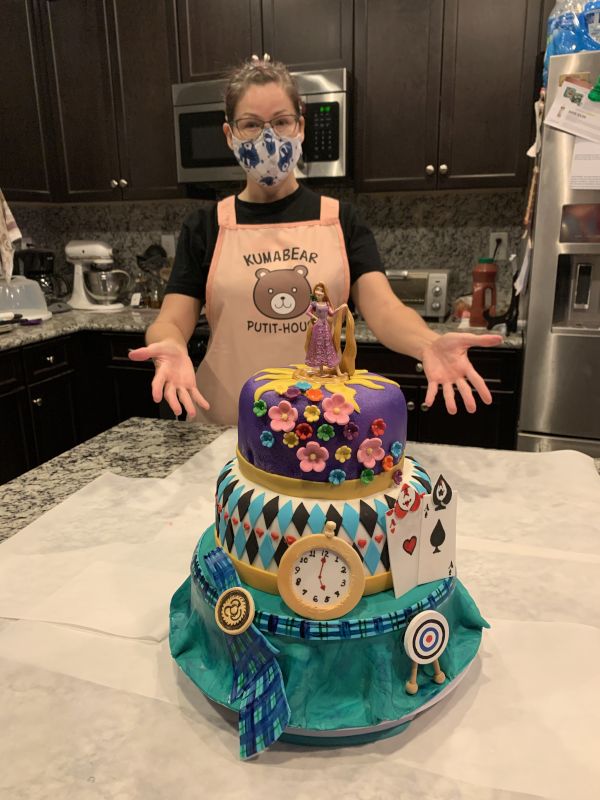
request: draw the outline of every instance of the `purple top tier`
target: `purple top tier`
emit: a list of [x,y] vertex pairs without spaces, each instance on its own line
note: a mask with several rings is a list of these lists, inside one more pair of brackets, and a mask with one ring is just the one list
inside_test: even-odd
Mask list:
[[338,485],[345,480],[361,480],[365,482],[385,470],[392,470],[402,457],[406,441],[407,413],[405,398],[397,383],[365,370],[359,370],[342,384],[331,383],[331,378],[322,384],[318,377],[295,378],[293,368],[261,371],[247,381],[242,388],[239,401],[238,448],[243,457],[257,468],[275,475]]

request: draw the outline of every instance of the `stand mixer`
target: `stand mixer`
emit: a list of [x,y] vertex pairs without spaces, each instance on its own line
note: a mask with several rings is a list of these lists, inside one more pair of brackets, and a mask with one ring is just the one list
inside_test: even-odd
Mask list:
[[65,247],[66,259],[74,265],[73,291],[68,303],[72,308],[97,312],[114,312],[124,308],[123,304],[116,302],[118,295],[130,286],[131,276],[122,269],[113,269],[112,248],[106,242],[89,240],[72,240]]

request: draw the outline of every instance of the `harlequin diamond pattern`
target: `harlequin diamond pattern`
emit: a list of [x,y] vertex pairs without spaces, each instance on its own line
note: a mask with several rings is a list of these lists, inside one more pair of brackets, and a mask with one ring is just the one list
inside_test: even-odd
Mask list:
[[254,498],[251,502],[249,508],[248,514],[250,525],[254,528],[262,512],[263,504],[265,493],[263,492]]
[[336,527],[335,532],[338,533],[342,522],[342,517],[334,506],[330,505],[327,511],[326,516],[326,520],[335,522]]
[[231,520],[229,520],[226,527],[225,536],[225,540],[227,547],[228,551],[231,552],[233,547],[234,541],[234,533],[232,525]]
[[245,548],[246,544],[246,536],[245,531],[242,525],[238,525],[235,534],[234,541],[236,554],[238,558],[241,558]]
[[364,562],[372,576],[375,572],[380,560],[380,552],[374,540],[371,540],[364,556]]
[[253,494],[253,490],[248,490],[241,495],[238,501],[237,506],[237,515],[242,522],[249,508],[251,499]]
[[300,503],[294,512],[292,517],[292,521],[299,535],[302,535],[303,533],[309,517],[309,513],[303,503]]
[[263,535],[259,540],[258,550],[263,569],[268,569],[269,566],[274,556],[275,550],[271,537],[268,535]]
[[326,517],[319,505],[315,505],[309,515],[308,522],[310,529],[313,533],[321,533],[324,528]]
[[223,502],[222,498],[225,491],[227,487],[235,480],[234,475],[228,474],[221,483],[217,492],[217,496],[219,501]]
[[382,549],[380,559],[382,566],[385,571],[390,571],[390,562],[388,544],[386,540]]
[[377,512],[368,504],[361,500],[360,499],[359,509],[360,507],[359,518],[361,523],[368,534],[372,537],[377,521]]
[[279,510],[279,500],[278,496],[274,496],[264,505],[263,510],[263,515],[266,526],[268,530],[276,517]]
[[360,521],[359,514],[353,507],[346,503],[345,502],[342,518],[342,526],[352,541],[355,539]]
[[224,480],[231,472],[231,467],[227,468],[227,464],[220,474],[217,480],[216,485],[216,490],[218,494],[218,492],[220,487]]
[[254,531],[251,531],[247,539],[246,547],[246,551],[249,563],[252,564],[255,560],[259,549],[256,535]]
[[228,483],[226,487],[224,488],[221,500],[222,505],[225,506],[227,503],[239,480],[233,480]]
[[277,517],[278,530],[283,532],[287,530],[289,526],[292,519],[293,511],[293,506],[292,501],[287,501],[279,510]]
[[278,566],[284,554],[288,548],[288,546],[283,537],[282,537],[276,550],[274,554],[274,558]]

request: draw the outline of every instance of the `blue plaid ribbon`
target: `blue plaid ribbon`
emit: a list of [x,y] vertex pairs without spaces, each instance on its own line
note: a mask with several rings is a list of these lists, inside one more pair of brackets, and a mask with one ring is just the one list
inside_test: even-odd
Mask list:
[[[232,660],[234,672],[233,686],[230,697],[231,702],[241,698],[239,718],[240,756],[245,759],[263,751],[279,738],[289,722],[291,712],[287,700],[281,670],[275,657],[279,652],[266,639],[253,623],[246,631],[238,635],[225,635]],[[206,566],[219,594],[228,589],[241,584],[231,561],[221,548],[215,548],[204,556]]]

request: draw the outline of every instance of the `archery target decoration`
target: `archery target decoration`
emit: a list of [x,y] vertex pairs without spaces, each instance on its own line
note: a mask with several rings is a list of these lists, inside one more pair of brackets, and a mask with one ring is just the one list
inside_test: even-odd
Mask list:
[[407,654],[416,664],[429,664],[437,660],[445,650],[449,639],[449,628],[446,618],[438,612],[432,610],[421,612],[414,617],[406,628],[404,639],[404,647]]

